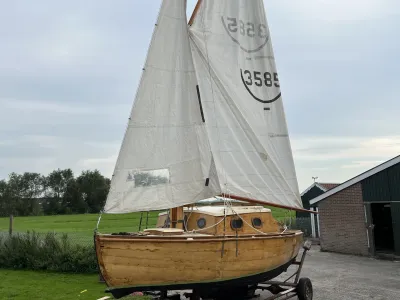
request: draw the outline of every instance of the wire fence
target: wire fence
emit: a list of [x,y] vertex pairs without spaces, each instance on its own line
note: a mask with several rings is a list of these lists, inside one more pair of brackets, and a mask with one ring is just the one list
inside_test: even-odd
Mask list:
[[293,222],[292,226],[291,224],[291,229],[294,229],[303,231],[304,235],[304,237],[310,237],[312,236],[312,232],[311,217],[304,217],[298,218],[300,217],[295,217],[291,219]]
[[[70,243],[85,246],[90,246],[94,244],[94,228],[90,229],[80,229],[64,231],[62,230],[46,230],[40,229],[39,231],[35,230],[27,230],[23,231],[19,230],[13,230],[12,235],[15,236],[23,236],[32,232],[36,234],[39,239],[43,239],[50,234],[58,240],[67,237]],[[153,216],[148,217],[144,214],[142,218],[138,217],[130,220],[130,225],[123,224],[123,225],[114,224],[114,227],[107,223],[105,227],[99,226],[99,232],[104,233],[121,233],[142,231],[148,228],[154,228],[157,223],[157,217]],[[311,237],[311,217],[283,217],[278,219],[278,223],[286,225],[288,229],[299,230],[303,231],[304,237]],[[10,236],[9,230],[0,230],[0,241]]]
[[[87,228],[69,228],[68,232],[52,230],[46,231],[21,231],[15,230],[10,234],[9,230],[0,229],[0,268],[17,269],[43,270],[72,273],[98,273],[98,268],[94,246],[94,231]],[[101,233],[115,233],[140,231],[149,228],[155,227],[157,222],[157,216],[148,216],[144,214],[140,217],[131,219],[123,224],[117,224],[117,228],[108,223],[104,226],[99,228]],[[277,219],[280,224],[286,225],[288,229],[293,229],[302,230],[305,238],[311,237],[311,222],[310,218],[306,218],[286,217]]]

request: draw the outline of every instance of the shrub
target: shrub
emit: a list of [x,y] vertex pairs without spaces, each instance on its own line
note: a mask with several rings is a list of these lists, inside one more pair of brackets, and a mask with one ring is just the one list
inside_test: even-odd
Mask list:
[[23,234],[19,233],[11,235],[0,236],[0,268],[24,269],[37,270],[42,270],[73,273],[94,273],[98,272],[97,264],[94,246],[85,246],[72,243],[66,234],[62,234],[61,238],[57,237],[55,233],[48,233],[43,236],[37,233],[29,232]]

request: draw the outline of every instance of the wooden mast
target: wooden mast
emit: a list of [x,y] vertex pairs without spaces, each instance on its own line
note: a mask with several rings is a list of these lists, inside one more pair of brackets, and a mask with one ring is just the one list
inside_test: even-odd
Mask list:
[[[181,207],[177,207],[170,209],[170,228],[174,228],[185,229],[184,226],[184,215],[183,206],[179,206]],[[198,0],[190,19],[188,23],[189,26],[192,25],[200,7],[202,0]]]
[[199,9],[202,2],[202,0],[198,0],[197,4],[196,5],[189,21],[188,25],[190,26],[192,25],[197,14]]
[[177,207],[170,209],[170,228],[173,228],[184,229],[184,215],[183,206],[179,206],[181,207]]
[[318,212],[310,210],[292,207],[284,205],[274,203],[270,202],[259,201],[259,200],[249,198],[233,195],[230,194],[229,196],[224,194],[219,196],[229,198],[241,201],[258,204],[270,206],[274,207],[287,209],[296,211],[310,213],[314,214],[318,214]]

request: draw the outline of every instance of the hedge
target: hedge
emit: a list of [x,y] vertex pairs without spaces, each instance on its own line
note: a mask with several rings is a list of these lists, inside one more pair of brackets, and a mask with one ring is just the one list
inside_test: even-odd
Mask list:
[[94,245],[83,245],[72,243],[67,234],[63,234],[60,238],[53,233],[49,232],[44,235],[29,231],[26,233],[18,233],[10,235],[6,235],[0,236],[0,268],[42,270],[70,273],[98,273],[98,269],[95,252]]

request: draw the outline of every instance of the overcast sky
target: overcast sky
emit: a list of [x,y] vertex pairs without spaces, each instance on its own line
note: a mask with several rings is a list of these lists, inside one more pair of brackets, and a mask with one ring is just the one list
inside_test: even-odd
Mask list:
[[[2,0],[0,14],[0,178],[6,178],[10,172],[39,172],[46,174],[56,168],[72,168],[77,175],[84,169],[99,169],[105,176],[111,176],[136,90],[161,0],[142,1],[138,0],[70,0],[66,1],[42,0]],[[311,176],[318,176],[320,182],[342,182],[384,161],[400,154],[400,0],[266,0],[265,4],[277,63],[300,189],[302,191],[313,182]],[[193,9],[195,0],[189,0],[189,10]]]

